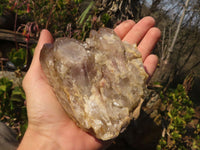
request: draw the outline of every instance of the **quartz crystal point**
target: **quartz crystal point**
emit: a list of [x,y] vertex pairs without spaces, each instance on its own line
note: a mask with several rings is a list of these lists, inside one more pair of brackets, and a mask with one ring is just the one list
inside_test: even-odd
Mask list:
[[70,38],[59,38],[52,44],[46,44],[42,49],[40,57],[42,68],[48,79],[49,83],[53,88],[58,100],[63,107],[70,118],[74,120],[79,127],[95,136],[99,139],[106,140],[112,139],[118,136],[128,125],[131,119],[138,117],[134,115],[134,111],[138,108],[144,94],[145,84],[147,77],[147,75],[144,69],[141,55],[135,45],[131,45],[125,42],[122,42],[120,38],[115,34],[113,30],[106,28],[101,28],[98,32],[93,30],[90,32],[90,36],[84,43]]

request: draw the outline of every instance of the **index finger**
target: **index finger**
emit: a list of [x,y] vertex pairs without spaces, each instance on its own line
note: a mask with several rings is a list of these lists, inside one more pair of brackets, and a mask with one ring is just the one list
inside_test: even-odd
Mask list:
[[132,20],[127,20],[123,22],[117,26],[114,30],[117,35],[122,39],[124,38],[126,34],[130,31],[135,24],[136,23]]

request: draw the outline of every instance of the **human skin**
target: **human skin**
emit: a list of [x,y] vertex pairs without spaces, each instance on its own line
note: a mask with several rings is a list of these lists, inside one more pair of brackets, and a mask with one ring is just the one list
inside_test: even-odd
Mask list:
[[[93,136],[85,132],[81,129],[75,125],[75,124],[67,115],[62,107],[58,102],[56,97],[50,85],[49,85],[46,77],[42,70],[41,65],[39,59],[41,49],[45,43],[53,43],[54,39],[48,30],[42,30],[38,43],[36,47],[31,65],[23,81],[23,87],[26,94],[27,102],[28,123],[28,127],[22,140],[17,150],[36,150],[34,149],[41,150],[82,150],[94,150],[103,149],[109,144],[97,139]],[[150,54],[155,45],[161,36],[161,32],[158,28],[154,27],[156,21],[151,17],[145,17],[137,23],[131,20],[124,21],[114,29],[116,33],[123,41],[127,41],[131,44],[137,43],[139,52],[141,52],[143,61],[144,67],[150,78],[155,71],[158,60],[157,56]]]

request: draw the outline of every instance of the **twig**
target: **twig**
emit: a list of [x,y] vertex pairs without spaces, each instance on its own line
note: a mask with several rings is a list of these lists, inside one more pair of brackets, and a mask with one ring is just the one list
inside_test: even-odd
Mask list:
[[16,38],[16,30],[17,18],[18,9],[16,10],[15,19],[14,29],[15,35],[15,40],[16,50],[18,50],[18,46]]
[[178,24],[177,29],[174,36],[172,43],[169,49],[168,48],[168,53],[166,57],[166,62],[169,62],[169,58],[170,59],[172,52],[173,54],[175,44],[180,30],[181,25],[185,16],[186,10],[187,12],[188,5],[190,0],[186,0],[183,10],[181,17]]

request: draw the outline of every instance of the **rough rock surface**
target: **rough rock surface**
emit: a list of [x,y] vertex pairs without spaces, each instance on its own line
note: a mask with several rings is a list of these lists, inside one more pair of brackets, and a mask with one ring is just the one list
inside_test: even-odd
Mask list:
[[68,38],[58,38],[54,44],[47,44],[42,48],[40,59],[42,67],[59,101],[66,111],[69,116],[76,122],[78,126],[102,140],[108,140],[117,137],[128,125],[131,119],[135,118],[139,115],[133,112],[139,108],[144,94],[145,84],[147,77],[147,75],[143,67],[141,56],[135,45],[131,45],[121,41],[119,37],[115,34],[113,30],[105,28],[101,28],[98,32],[93,30],[90,34],[90,38],[86,39],[86,42],[81,42]]

